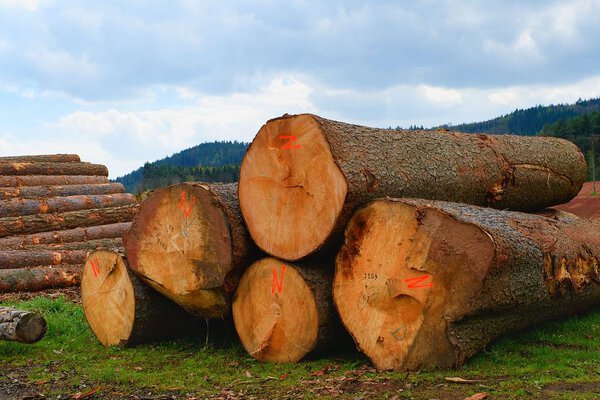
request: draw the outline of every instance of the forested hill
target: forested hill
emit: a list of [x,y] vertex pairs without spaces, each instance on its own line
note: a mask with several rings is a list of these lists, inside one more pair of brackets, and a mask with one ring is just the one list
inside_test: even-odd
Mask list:
[[545,125],[555,123],[555,122],[594,112],[600,112],[600,98],[582,101],[581,99],[574,104],[564,104],[544,106],[540,105],[526,109],[517,109],[513,112],[484,122],[468,123],[451,126],[452,130],[474,133],[485,133],[502,134],[504,133],[526,135],[535,135],[539,133]]
[[115,180],[124,184],[127,192],[136,193],[155,188],[187,181],[222,182],[232,182],[237,181],[239,174],[239,166],[249,144],[235,141],[233,142],[218,142],[204,143],[187,149],[160,160],[149,163],[122,177]]

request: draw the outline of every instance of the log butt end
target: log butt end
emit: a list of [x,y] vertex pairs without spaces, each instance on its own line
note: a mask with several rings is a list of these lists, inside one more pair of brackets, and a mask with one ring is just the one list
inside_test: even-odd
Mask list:
[[236,329],[246,351],[257,360],[281,363],[292,363],[300,360],[316,347],[319,327],[319,316],[313,292],[300,273],[295,270],[294,266],[273,258],[266,258],[252,264],[243,276],[236,292],[233,303],[233,316]]
[[[267,253],[280,258],[292,261],[302,258],[318,249],[330,235],[342,210],[348,189],[346,179],[334,159],[326,138],[317,120],[311,115],[305,114],[271,120],[261,128],[245,156],[241,166],[239,185],[239,198],[241,211],[249,231],[256,244]],[[298,230],[297,226],[302,226],[303,230]]]
[[46,321],[41,315],[34,313],[28,313],[22,317],[16,327],[15,332],[19,342],[31,344],[36,342],[42,339],[46,333],[47,327]]

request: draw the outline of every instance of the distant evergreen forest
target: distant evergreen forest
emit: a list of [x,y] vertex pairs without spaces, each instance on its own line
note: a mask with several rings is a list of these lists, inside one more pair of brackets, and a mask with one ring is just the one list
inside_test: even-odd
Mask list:
[[122,183],[128,192],[137,194],[143,191],[187,181],[220,182],[234,182],[238,180],[241,161],[249,144],[235,141],[221,142],[204,143],[187,149],[160,160],[146,163],[136,170],[115,180]]

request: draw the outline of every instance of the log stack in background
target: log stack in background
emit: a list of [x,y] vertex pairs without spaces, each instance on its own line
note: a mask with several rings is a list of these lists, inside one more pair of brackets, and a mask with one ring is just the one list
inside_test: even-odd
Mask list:
[[134,195],[124,193],[124,188],[121,184],[108,182],[108,169],[103,165],[81,162],[79,156],[72,154],[0,157],[0,292],[21,291],[33,291],[77,285],[80,280],[81,268],[89,251],[102,247],[122,249],[121,236],[129,227],[138,207]]

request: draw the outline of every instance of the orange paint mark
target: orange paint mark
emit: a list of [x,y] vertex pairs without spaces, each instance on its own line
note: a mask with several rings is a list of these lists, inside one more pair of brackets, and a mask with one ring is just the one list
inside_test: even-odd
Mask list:
[[[409,289],[432,287],[433,283],[418,285],[422,282],[428,279],[429,275],[425,275],[421,276],[412,278],[408,278],[403,281],[410,284],[407,285]],[[413,282],[411,283],[408,282]]]
[[280,148],[283,149],[294,149],[299,148],[302,146],[300,145],[292,145],[296,140],[296,136],[290,135],[280,135],[279,138],[282,139],[288,139],[289,141]]
[[188,218],[194,205],[195,205],[196,200],[194,196],[189,204],[187,203],[185,197],[185,193],[183,190],[181,193],[181,198],[178,207],[179,209],[183,209],[186,218]]
[[100,270],[97,259],[90,258],[90,264],[92,268],[92,272],[96,278],[99,274]]
[[278,293],[281,293],[283,285],[284,274],[285,272],[286,266],[284,265],[282,266],[281,275],[281,280],[279,280],[277,276],[277,272],[275,267],[273,267],[272,274],[273,272],[272,281],[272,289],[271,287],[272,294],[275,294],[275,290],[277,289]]

